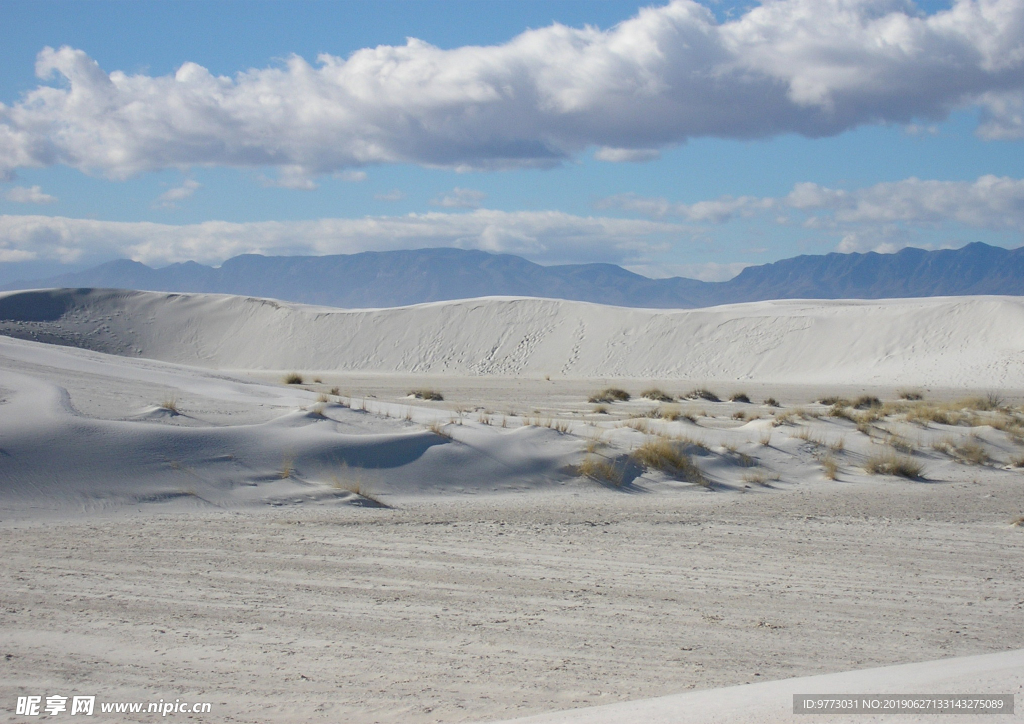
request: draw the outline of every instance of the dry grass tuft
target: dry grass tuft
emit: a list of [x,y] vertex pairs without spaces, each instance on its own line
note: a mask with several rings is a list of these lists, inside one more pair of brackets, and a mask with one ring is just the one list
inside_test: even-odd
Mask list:
[[443,395],[438,391],[424,388],[425,389],[418,389],[410,391],[409,395],[415,398],[430,401],[443,401],[444,399]]
[[701,399],[710,402],[720,402],[720,398],[712,391],[706,388],[695,388],[685,395],[686,399]]
[[766,406],[778,408],[782,406],[774,397],[769,397],[764,400],[762,404]]
[[620,487],[623,483],[624,476],[622,470],[618,468],[610,461],[596,455],[588,455],[575,469],[576,474],[603,483],[608,483]]
[[834,480],[838,480],[839,463],[833,455],[828,455],[821,460],[821,462],[824,474],[827,479]]
[[746,393],[742,392],[736,392],[731,395],[729,399],[733,402],[749,404],[751,401],[749,397]]
[[293,372],[284,376],[283,381],[286,384],[303,384],[303,378],[299,373]]
[[647,441],[631,453],[631,457],[639,464],[648,469],[656,469],[682,480],[707,487],[710,483],[699,468],[685,452],[682,444],[663,438],[656,438]]
[[766,487],[770,487],[771,482],[781,480],[778,475],[762,469],[758,469],[744,474],[740,479],[745,483],[750,483],[760,485]]
[[897,393],[901,400],[914,401],[919,401],[924,399],[923,393],[913,390],[901,390]]
[[434,420],[428,424],[428,430],[438,435],[447,439],[452,440],[453,438],[451,433],[444,428],[448,425],[440,420]]
[[595,414],[608,414],[608,408],[604,405],[598,405],[593,408],[592,412]]
[[893,475],[910,479],[921,479],[923,471],[923,465],[909,457],[898,455],[894,449],[884,453],[875,455],[868,459],[864,466],[865,471],[871,474]]
[[881,408],[883,405],[882,401],[877,397],[869,395],[862,395],[853,402],[853,408],[860,410],[865,410],[873,408]]
[[772,435],[771,429],[766,429],[762,431],[758,441],[761,446],[768,447],[771,445]]
[[330,395],[326,393],[321,392],[317,398],[317,403],[328,403],[332,401]]
[[620,401],[625,402],[631,400],[631,395],[627,392],[619,388],[607,388],[590,397],[588,400],[591,403],[611,403]]
[[641,392],[640,397],[660,402],[672,402],[675,398],[658,388],[651,388]]
[[176,398],[172,396],[164,399],[160,404],[160,408],[166,410],[175,414],[179,414],[178,402]]

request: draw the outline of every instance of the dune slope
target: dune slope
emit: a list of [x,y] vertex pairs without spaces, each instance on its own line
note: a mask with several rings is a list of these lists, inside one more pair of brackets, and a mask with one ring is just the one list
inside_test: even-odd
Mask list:
[[38,290],[0,295],[0,334],[129,356],[138,356],[210,368],[518,376],[610,377],[795,383],[897,384],[976,388],[1024,388],[1024,299],[1013,297],[969,297],[868,301],[783,301],[750,303],[697,310],[640,310],[534,298],[489,298],[376,310],[343,310],[232,296],[96,290]]

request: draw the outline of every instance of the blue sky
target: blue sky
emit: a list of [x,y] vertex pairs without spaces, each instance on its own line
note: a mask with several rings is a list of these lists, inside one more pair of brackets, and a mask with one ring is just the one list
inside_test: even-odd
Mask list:
[[805,253],[956,247],[975,240],[1017,248],[1024,232],[1024,8],[1019,0],[917,4],[879,0],[783,0],[762,5],[612,2],[426,2],[0,2],[0,281],[128,256],[156,266],[189,259],[215,264],[238,253],[337,253],[422,246],[457,246],[520,254],[541,263],[613,262],[650,275],[726,279],[743,267]]

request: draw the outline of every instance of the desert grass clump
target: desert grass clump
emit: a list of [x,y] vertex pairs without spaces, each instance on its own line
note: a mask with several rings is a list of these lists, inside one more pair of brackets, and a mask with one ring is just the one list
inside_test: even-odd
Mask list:
[[954,449],[954,455],[962,462],[966,464],[979,465],[983,465],[988,462],[989,457],[985,449],[980,443],[977,438],[972,437],[967,440],[957,445]]
[[860,410],[865,410],[875,408],[881,408],[883,405],[882,401],[876,396],[868,395],[862,395],[853,401],[853,408]]
[[607,388],[591,396],[588,400],[591,403],[602,403],[625,402],[629,401],[631,397],[630,393],[619,388]]
[[771,407],[780,408],[781,404],[773,397],[768,397],[763,400],[763,405]]
[[905,454],[912,454],[916,449],[916,445],[899,434],[893,433],[889,433],[886,439],[886,444],[898,451]]
[[320,392],[317,398],[317,403],[328,403],[332,401],[330,394]]
[[742,392],[736,392],[731,395],[729,399],[733,402],[749,404],[751,401],[749,397],[746,393]]
[[746,414],[743,410],[733,413],[732,418],[739,421],[746,421]]
[[575,468],[576,474],[602,483],[609,484],[619,487],[623,484],[624,472],[612,462],[597,455],[589,454]]
[[844,398],[837,396],[828,396],[818,399],[818,401],[821,405],[831,406],[848,407],[852,405],[850,401]]
[[708,487],[709,482],[700,469],[684,451],[683,446],[668,439],[661,437],[647,441],[631,453],[631,457],[640,465],[649,469],[656,469],[685,481]]
[[592,412],[595,414],[608,414],[608,410],[607,406],[603,405],[598,405],[593,408]]
[[299,373],[291,372],[284,376],[283,380],[285,384],[291,384],[300,385],[304,383],[303,377]]
[[624,425],[644,434],[650,434],[651,430],[649,421],[645,418],[635,418],[625,421]]
[[685,397],[689,399],[701,399],[710,402],[719,402],[721,401],[717,394],[706,388],[695,388],[688,393]]
[[424,388],[420,389],[416,389],[409,392],[409,395],[417,399],[421,399],[429,401],[435,401],[439,402],[444,400],[443,394],[433,389]]
[[160,408],[168,411],[175,414],[179,414],[178,402],[176,398],[172,396],[173,397],[168,397],[163,400],[160,405]]
[[900,399],[910,401],[920,401],[924,399],[923,393],[915,390],[901,390],[897,392]]
[[771,429],[766,429],[762,431],[758,441],[760,445],[766,447],[770,447],[772,438],[772,434]]
[[672,402],[675,398],[658,388],[651,388],[641,392],[640,397],[659,402]]
[[828,455],[821,460],[823,472],[826,478],[830,480],[838,480],[839,463],[833,455]]
[[865,471],[873,475],[890,475],[902,477],[909,479],[920,479],[923,472],[923,465],[909,457],[897,454],[895,450],[891,450],[871,457],[864,464]]
[[755,484],[765,487],[771,487],[770,483],[781,479],[778,475],[763,469],[757,469],[743,474],[741,480],[745,483]]

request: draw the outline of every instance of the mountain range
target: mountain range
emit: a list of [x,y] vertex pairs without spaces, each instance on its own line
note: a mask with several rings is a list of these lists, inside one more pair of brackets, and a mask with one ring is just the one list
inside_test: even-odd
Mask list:
[[651,279],[607,263],[542,266],[516,256],[450,248],[442,248],[320,256],[265,256],[249,254],[231,258],[217,268],[188,261],[157,269],[131,260],[115,260],[84,271],[5,285],[4,290],[59,287],[100,287],[160,291],[221,293],[274,298],[297,302],[349,308],[374,308],[486,296],[527,296],[565,299],[631,307],[662,308],[688,308],[773,299],[895,298],[970,295],[1024,295],[1024,246],[1013,251],[976,242],[955,250],[928,251],[911,247],[892,254],[866,253],[804,255],[746,269],[726,282],[706,282],[685,278]]

